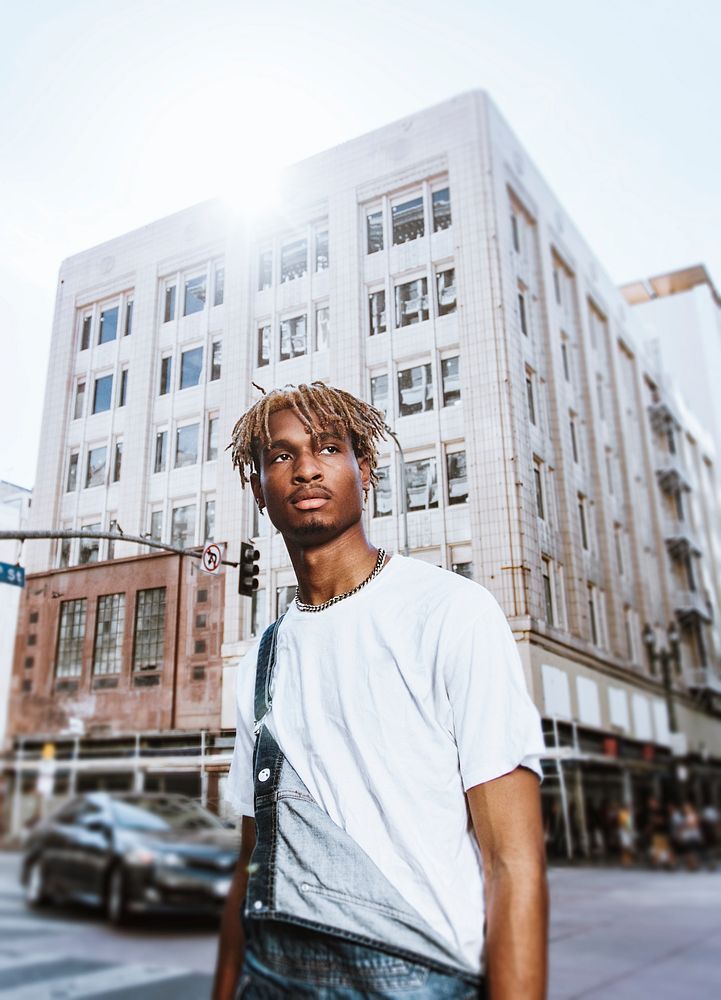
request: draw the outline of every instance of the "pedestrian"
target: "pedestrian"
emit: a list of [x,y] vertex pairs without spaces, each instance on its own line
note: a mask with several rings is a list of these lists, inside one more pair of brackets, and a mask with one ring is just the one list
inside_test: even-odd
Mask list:
[[631,808],[625,804],[619,807],[616,814],[617,822],[617,840],[619,847],[621,864],[625,867],[631,866],[635,858],[635,833],[633,815]]
[[709,800],[703,808],[700,815],[702,837],[704,842],[706,866],[713,871],[716,866],[721,830],[721,814],[717,806]]
[[243,485],[249,480],[259,509],[282,535],[298,581],[295,600],[238,667],[238,724],[229,788],[242,816],[240,859],[223,916],[214,993],[216,1000],[292,997],[337,998],[465,998],[486,996],[538,1000],[545,995],[547,900],[539,783],[543,744],[539,716],[526,690],[515,641],[498,604],[482,586],[424,562],[375,549],[364,534],[364,501],[377,478],[377,440],[385,433],[382,413],[348,393],[317,382],[267,393],[239,419],[233,432],[232,455]]
[[651,867],[656,868],[673,869],[675,862],[670,841],[667,818],[658,800],[654,795],[648,799],[645,822],[645,840],[648,859]]
[[700,818],[695,806],[688,800],[683,803],[681,814],[681,820],[679,826],[679,839],[682,846],[682,852],[686,862],[686,866],[689,871],[698,869],[700,861],[700,855],[704,846]]

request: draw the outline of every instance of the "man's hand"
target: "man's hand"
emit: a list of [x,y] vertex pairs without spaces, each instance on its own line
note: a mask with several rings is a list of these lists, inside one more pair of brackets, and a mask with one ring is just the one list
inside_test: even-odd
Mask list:
[[245,897],[248,879],[248,866],[256,838],[255,819],[243,816],[241,827],[241,847],[240,854],[222,915],[218,954],[212,996],[212,1000],[233,1000],[244,958],[245,938],[241,920],[241,910]]
[[508,774],[473,787],[466,794],[483,861],[486,907],[486,974],[491,1000],[542,1000],[546,997],[547,967],[548,894],[546,879],[544,842],[538,778],[533,772],[521,767]]

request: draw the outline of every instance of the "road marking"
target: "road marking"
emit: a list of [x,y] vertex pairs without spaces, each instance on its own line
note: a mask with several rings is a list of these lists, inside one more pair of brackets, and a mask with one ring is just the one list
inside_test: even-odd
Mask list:
[[16,953],[11,956],[4,956],[0,954],[0,973],[25,966],[30,966],[34,967],[40,965],[58,961],[58,955],[54,954],[20,953]]
[[24,931],[31,932],[35,930],[50,931],[54,930],[60,933],[65,933],[70,929],[79,929],[83,927],[83,923],[61,920],[47,919],[36,917],[30,914],[19,911],[11,916],[0,916],[0,935],[6,931]]
[[188,975],[188,970],[183,969],[148,965],[129,965],[127,966],[116,966],[93,973],[89,973],[76,976],[65,976],[43,982],[35,982],[25,987],[6,990],[0,989],[0,999],[11,1000],[77,1000],[123,989],[142,987],[151,983],[169,979],[178,978]]

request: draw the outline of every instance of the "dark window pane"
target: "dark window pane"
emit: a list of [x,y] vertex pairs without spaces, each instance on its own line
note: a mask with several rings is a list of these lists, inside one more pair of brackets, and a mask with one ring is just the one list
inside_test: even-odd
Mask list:
[[112,393],[113,375],[108,375],[96,379],[94,387],[93,406],[93,414],[106,411],[111,408],[112,400]]
[[536,425],[535,403],[533,387],[533,383],[531,378],[527,376],[526,381],[527,404],[529,419],[531,424]]
[[113,482],[120,481],[121,473],[123,446],[122,441],[117,441],[115,445],[113,468]]
[[367,253],[371,254],[375,252],[382,251],[384,247],[383,234],[383,220],[382,209],[367,215]]
[[525,298],[522,293],[518,293],[517,302],[518,300],[518,305],[519,317],[522,333],[527,336],[528,334],[528,330],[526,308]]
[[78,419],[82,417],[84,409],[84,401],[86,384],[84,380],[77,383],[74,404],[73,419]]
[[163,511],[153,511],[151,514],[151,519],[150,530],[151,540],[159,542],[162,541],[163,515]]
[[466,455],[465,451],[451,453],[447,455],[448,495],[448,502],[452,505],[466,502],[468,498],[468,488],[466,468]]
[[172,356],[166,356],[161,359],[160,384],[159,394],[162,395],[167,394],[171,391],[172,373]]
[[369,294],[369,328],[371,336],[386,332],[386,301],[385,290],[379,290]]
[[66,492],[74,492],[77,488],[77,474],[78,470],[79,454],[76,452],[70,454],[66,488]]
[[439,316],[443,316],[455,312],[456,310],[457,299],[455,281],[455,268],[448,268],[436,274],[438,311]]
[[181,355],[180,386],[181,390],[198,385],[200,381],[203,357],[203,347],[198,347],[189,350],[183,351]]
[[203,275],[185,281],[184,310],[185,316],[199,312],[204,309],[206,300],[206,277]]
[[553,601],[549,565],[544,559],[542,572],[543,580],[545,608],[546,621],[550,626],[554,625]]
[[542,520],[545,517],[543,491],[542,474],[539,467],[535,465],[533,472],[536,497],[537,514]]
[[98,343],[101,344],[115,340],[117,336],[118,319],[119,309],[117,306],[101,312],[99,328]]
[[452,571],[458,575],[471,580],[473,579],[473,562],[461,562],[452,564]]
[[396,326],[401,327],[425,321],[429,318],[427,287],[426,277],[396,286],[395,293],[396,303]]
[[219,339],[212,343],[211,354],[211,361],[209,373],[209,380],[213,381],[221,379],[222,358],[222,343]]
[[286,611],[294,599],[296,589],[295,585],[276,588],[276,617],[278,617]]
[[441,370],[443,386],[443,406],[455,405],[460,402],[461,398],[460,378],[459,369],[459,355],[441,360]]
[[329,308],[326,306],[317,309],[315,314],[316,320],[316,337],[315,350],[320,351],[328,349],[329,345]]
[[134,634],[133,669],[139,671],[158,669],[163,666],[165,622],[166,587],[137,591]]
[[306,316],[302,315],[282,321],[280,325],[280,358],[283,360],[305,354],[307,349],[306,336]]
[[195,534],[196,506],[194,504],[181,507],[174,508],[172,512],[171,529],[171,545],[183,548],[191,547],[194,544]]
[[215,499],[207,500],[205,504],[204,519],[204,539],[205,543],[213,541],[215,534]]
[[125,326],[124,336],[129,336],[132,332],[133,313],[134,305],[133,300],[129,300],[126,305]]
[[80,349],[85,350],[89,348],[90,344],[92,318],[90,315],[83,318],[81,337],[81,344]]
[[397,245],[411,241],[424,235],[423,197],[419,196],[405,202],[392,207],[393,243]]
[[398,372],[398,389],[399,415],[404,416],[434,409],[431,365],[429,363],[424,365],[416,366]]
[[125,607],[125,593],[100,596],[97,603],[95,641],[93,659],[93,673],[99,675],[119,673],[122,665],[123,640]]
[[281,283],[283,283],[304,276],[307,270],[307,240],[303,238],[284,245],[281,249]]
[[118,406],[122,407],[126,405],[127,400],[128,368],[122,368],[120,375],[120,381],[118,399]]
[[196,463],[198,459],[198,424],[191,424],[177,428],[176,435],[175,467],[177,468],[192,465]]
[[387,374],[382,374],[371,378],[371,403],[378,409],[387,414],[389,405],[389,378]]
[[328,240],[328,230],[323,230],[316,233],[315,238],[315,271],[321,271],[327,269],[329,265]]
[[406,509],[409,511],[434,508],[438,506],[438,500],[436,462],[434,458],[430,458],[406,463],[405,468],[406,502]]
[[225,270],[223,265],[216,265],[214,279],[214,294],[213,305],[218,306],[224,304],[224,282]]
[[176,286],[174,285],[165,288],[164,322],[172,321],[175,317],[176,293]]
[[271,348],[271,328],[270,324],[265,324],[258,328],[258,345],[257,366],[262,367],[270,364]]
[[[100,540],[97,538],[86,538],[84,537],[80,539],[79,554],[79,564],[83,565],[99,561],[99,546]],[[94,524],[85,525],[82,530],[90,532],[96,532],[100,531],[101,526],[98,522]]]
[[213,461],[217,460],[218,454],[218,417],[212,417],[208,418],[206,461]]
[[62,601],[60,607],[59,626],[55,668],[55,673],[57,677],[79,676],[82,671],[82,649],[85,633],[86,603],[85,599]]
[[167,442],[168,432],[164,430],[156,433],[155,449],[154,470],[155,473],[161,472],[165,470],[167,461]]
[[88,455],[85,488],[103,485],[105,481],[106,458],[107,448],[104,446],[89,450]]
[[449,228],[451,224],[451,208],[449,187],[433,192],[432,196],[433,218],[433,227],[435,232]]
[[374,488],[373,497],[373,517],[379,517],[387,516],[392,514],[392,495],[390,473],[390,467],[386,466],[377,469],[378,482]]

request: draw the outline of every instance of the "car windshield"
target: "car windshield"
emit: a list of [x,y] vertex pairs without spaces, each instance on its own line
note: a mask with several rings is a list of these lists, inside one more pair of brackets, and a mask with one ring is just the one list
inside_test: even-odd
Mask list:
[[128,829],[154,831],[171,831],[213,829],[223,828],[221,822],[193,800],[181,801],[164,798],[139,797],[131,799],[115,800],[113,806],[116,822],[120,827]]

